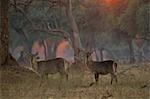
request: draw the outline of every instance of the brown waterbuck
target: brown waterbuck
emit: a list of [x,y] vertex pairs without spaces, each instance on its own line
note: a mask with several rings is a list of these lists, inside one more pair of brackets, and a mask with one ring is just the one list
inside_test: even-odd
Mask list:
[[91,56],[92,52],[86,52],[86,57],[85,62],[90,71],[94,74],[96,83],[98,82],[99,76],[100,75],[105,75],[110,74],[111,76],[111,85],[113,81],[113,79],[115,79],[117,84],[117,78],[116,74],[117,70],[117,63],[112,60],[100,61],[93,61],[91,58]]
[[70,63],[64,59],[62,58],[58,58],[47,60],[41,61],[37,61],[38,57],[36,55],[32,55],[31,60],[31,64],[33,69],[38,73],[39,73],[39,74],[42,78],[45,77],[48,79],[48,74],[54,74],[58,73],[62,76],[65,76],[66,80],[68,80],[68,75],[67,70],[70,65]]

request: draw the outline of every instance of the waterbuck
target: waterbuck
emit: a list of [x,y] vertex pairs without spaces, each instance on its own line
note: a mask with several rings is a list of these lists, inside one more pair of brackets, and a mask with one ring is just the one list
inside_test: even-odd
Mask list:
[[48,78],[48,74],[53,74],[60,73],[61,76],[65,76],[66,78],[66,80],[68,80],[68,76],[67,69],[69,67],[70,63],[64,59],[62,58],[58,58],[47,60],[41,61],[37,61],[37,59],[36,55],[32,55],[31,60],[31,64],[33,69],[38,73],[40,73],[38,74],[42,77],[44,77]]
[[93,61],[91,58],[91,54],[93,53],[89,52],[86,52],[86,58],[85,62],[90,71],[94,74],[96,83],[97,83],[99,78],[99,73],[101,75],[105,75],[110,74],[111,76],[111,84],[112,84],[114,77],[115,79],[117,84],[117,77],[115,73],[117,72],[117,63],[112,60],[100,61]]

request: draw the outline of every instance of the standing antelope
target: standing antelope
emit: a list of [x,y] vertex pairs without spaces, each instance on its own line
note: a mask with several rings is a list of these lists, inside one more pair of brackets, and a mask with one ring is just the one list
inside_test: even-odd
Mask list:
[[32,68],[36,71],[38,72],[41,77],[45,77],[48,78],[48,74],[53,74],[60,73],[61,77],[62,75],[66,77],[66,80],[68,80],[68,75],[67,71],[66,71],[69,66],[69,62],[62,58],[57,58],[49,60],[41,61],[36,61],[37,57],[34,55],[33,54],[31,58],[31,62]]
[[100,61],[102,62],[97,61],[93,61],[90,56],[91,56],[92,53],[88,52],[86,54],[86,58],[85,62],[90,71],[94,74],[96,83],[97,83],[99,78],[99,74],[104,75],[111,74],[111,84],[112,84],[114,77],[116,81],[117,84],[117,77],[115,73],[117,72],[117,63],[116,63],[112,60]]

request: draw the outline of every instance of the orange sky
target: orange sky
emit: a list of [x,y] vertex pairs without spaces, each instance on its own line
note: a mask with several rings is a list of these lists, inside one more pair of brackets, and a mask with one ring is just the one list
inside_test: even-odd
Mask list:
[[60,57],[64,58],[68,61],[70,62],[74,62],[73,51],[73,50],[69,44],[69,42],[68,42],[64,40],[64,41],[61,42],[58,46],[56,52],[56,57]]
[[104,0],[107,4],[111,4],[117,0]]
[[117,2],[123,2],[123,0],[104,0],[104,3],[108,6],[115,6],[119,3]]
[[101,2],[99,3],[103,3],[111,12],[112,10],[114,14],[118,16],[126,9],[128,2],[128,0],[100,0]]
[[59,45],[56,52],[57,52],[56,55],[56,56],[60,56],[60,55],[64,54],[65,49],[68,45],[68,42],[64,41],[62,41]]

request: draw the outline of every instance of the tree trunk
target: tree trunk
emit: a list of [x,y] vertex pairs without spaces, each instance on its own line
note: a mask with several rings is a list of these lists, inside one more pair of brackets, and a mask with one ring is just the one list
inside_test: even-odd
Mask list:
[[72,12],[72,4],[71,0],[67,0],[66,13],[70,23],[72,31],[72,39],[74,51],[74,55],[76,56],[80,56],[78,54],[78,48],[81,48],[81,43],[79,33],[78,27],[75,20],[73,15]]
[[48,56],[48,49],[47,42],[44,40],[42,40],[42,42],[44,49],[45,60],[47,60]]
[[99,56],[96,50],[97,49],[96,46],[96,34],[94,32],[93,35],[91,38],[92,38],[91,43],[93,46],[92,48],[94,48],[94,50],[96,57],[96,61],[99,61]]
[[9,54],[9,49],[8,51],[9,47],[8,49],[9,45],[9,39],[8,24],[8,16],[7,18],[8,12],[8,7],[9,3],[8,0],[1,0],[0,3],[1,1],[0,5],[1,3],[0,7],[1,15],[0,14],[1,18],[1,22],[0,29],[1,29],[0,34],[0,58],[1,56],[0,62],[1,66],[6,64],[11,65],[18,65],[15,59]]
[[0,4],[1,9],[0,7],[1,11],[1,34],[0,38],[1,36],[0,41],[1,39],[0,46],[0,50],[1,60],[1,64],[4,64],[6,62],[8,54],[8,34],[9,36],[8,31],[8,20],[7,16],[8,10],[8,0],[1,0],[1,6]]
[[130,63],[134,63],[135,61],[133,48],[132,44],[132,40],[129,40],[128,43],[129,49],[130,59]]
[[101,48],[99,49],[100,55],[100,61],[103,61],[103,48]]
[[50,47],[49,45],[48,47],[48,51],[49,57],[47,58],[51,59],[56,58],[56,43],[52,42]]

